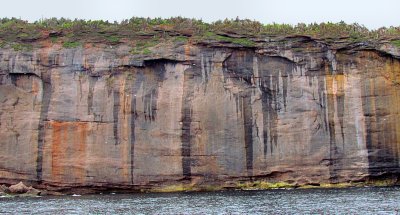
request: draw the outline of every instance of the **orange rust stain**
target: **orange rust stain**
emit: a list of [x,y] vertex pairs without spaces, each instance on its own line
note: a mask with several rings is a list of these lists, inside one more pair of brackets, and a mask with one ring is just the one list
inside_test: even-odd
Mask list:
[[119,91],[121,96],[120,97],[120,104],[123,104],[119,114],[122,114],[121,124],[120,129],[121,127],[121,141],[120,150],[122,161],[121,165],[122,167],[122,171],[123,177],[125,181],[129,181],[130,171],[130,148],[129,139],[130,133],[128,127],[129,129],[129,117],[127,117],[127,115],[130,109],[130,99],[128,99],[130,95],[127,93],[126,88],[126,80],[128,79],[122,79]]
[[184,47],[185,60],[188,60],[190,55],[190,45],[187,45],[187,43]]
[[86,173],[85,175],[85,170],[86,156],[85,158],[86,152],[86,146],[88,131],[88,125],[89,124],[80,122],[81,123],[77,123],[76,128],[77,137],[79,137],[79,141],[75,141],[74,149],[75,147],[77,150],[76,158],[76,162],[78,166],[75,173],[76,178],[82,183],[85,179]]
[[51,121],[49,124],[53,131],[52,135],[51,158],[51,175],[53,180],[58,181],[75,181],[83,182],[85,179],[86,147],[88,132],[88,123],[84,122],[65,122]]
[[345,83],[345,76],[341,74],[339,75],[335,75],[335,78],[334,76],[336,83],[336,94],[340,96],[340,95],[344,95]]
[[51,167],[51,174],[53,179],[56,180],[60,180],[60,175],[63,171],[62,166],[60,166],[60,159],[63,151],[62,148],[61,133],[62,127],[62,123],[54,122],[49,122],[49,123],[53,130],[52,139],[52,151],[51,156],[52,154]]
[[327,75],[325,76],[326,84],[326,88],[328,96],[330,94],[335,94],[333,86],[333,79],[331,75]]
[[88,49],[94,46],[92,45],[94,44],[88,43],[86,43],[83,45],[84,49]]
[[32,93],[36,95],[38,94],[39,90],[39,85],[37,81],[33,80],[32,85]]

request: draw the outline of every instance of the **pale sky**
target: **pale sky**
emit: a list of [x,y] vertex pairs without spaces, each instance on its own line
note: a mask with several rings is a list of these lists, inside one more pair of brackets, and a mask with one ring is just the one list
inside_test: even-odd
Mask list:
[[352,23],[356,22],[372,29],[384,26],[400,26],[400,0],[279,0],[187,0],[111,0],[107,1],[103,0],[1,0],[0,17],[15,17],[24,19],[29,21],[33,21],[44,18],[58,17],[88,19],[101,19],[110,21],[128,19],[133,16],[144,17],[160,17],[167,18],[173,16],[179,16],[202,19],[207,22],[215,21],[219,19],[230,18],[235,18],[238,16],[242,19],[246,18],[259,21],[263,23],[281,23],[296,24],[300,22],[309,23],[318,22],[338,22],[342,20],[348,23]]

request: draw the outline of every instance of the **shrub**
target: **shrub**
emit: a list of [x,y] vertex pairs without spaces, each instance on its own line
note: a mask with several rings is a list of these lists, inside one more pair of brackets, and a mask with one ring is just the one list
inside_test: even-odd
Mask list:
[[118,43],[120,40],[120,38],[116,36],[108,36],[107,39],[109,42],[114,43]]

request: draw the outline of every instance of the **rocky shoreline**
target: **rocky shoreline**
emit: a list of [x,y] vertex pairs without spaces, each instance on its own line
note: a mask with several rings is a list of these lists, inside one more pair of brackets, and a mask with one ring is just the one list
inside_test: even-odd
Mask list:
[[26,197],[30,198],[34,197],[49,196],[59,196],[68,195],[77,196],[91,194],[114,194],[119,193],[123,194],[132,193],[161,193],[184,192],[208,192],[230,190],[263,190],[286,189],[336,189],[351,188],[374,187],[387,187],[400,186],[400,180],[395,177],[382,179],[372,179],[364,181],[354,182],[330,183],[293,184],[285,182],[275,182],[275,183],[264,181],[245,181],[227,185],[211,185],[197,186],[188,184],[172,185],[146,189],[116,188],[70,188],[59,189],[58,191],[36,188],[29,186],[29,187],[22,182],[10,186],[0,185],[0,198]]
[[53,196],[65,195],[59,192],[45,190],[37,189],[31,186],[27,186],[22,182],[17,183],[19,184],[15,184],[8,187],[5,185],[0,185],[0,197],[29,197],[48,196],[50,195]]

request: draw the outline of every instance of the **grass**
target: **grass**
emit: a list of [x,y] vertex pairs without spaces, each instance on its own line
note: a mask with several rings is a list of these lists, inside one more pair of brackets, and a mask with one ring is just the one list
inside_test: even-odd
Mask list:
[[149,48],[153,47],[160,43],[161,42],[159,38],[154,38],[150,40],[148,40],[138,41],[135,46],[135,47],[131,49],[130,53],[135,55],[137,54],[150,55],[152,52]]
[[392,40],[391,43],[397,47],[400,47],[400,40]]
[[53,44],[57,42],[58,38],[56,37],[50,37],[50,39]]
[[63,47],[66,48],[75,48],[81,46],[81,43],[76,41],[67,41],[63,43]]
[[142,53],[142,54],[146,55],[150,55],[152,53],[151,50],[150,50],[147,48],[145,48]]
[[15,51],[31,51],[33,48],[34,47],[30,44],[14,43],[11,46],[11,48]]
[[182,42],[186,43],[188,41],[188,37],[182,36],[178,36],[174,37],[174,42]]

